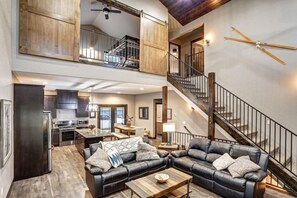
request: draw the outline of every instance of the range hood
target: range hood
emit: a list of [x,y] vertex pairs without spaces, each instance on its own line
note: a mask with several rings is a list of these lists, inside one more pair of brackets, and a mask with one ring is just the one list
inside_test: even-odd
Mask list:
[[66,90],[57,90],[57,109],[77,109],[78,105],[78,91]]

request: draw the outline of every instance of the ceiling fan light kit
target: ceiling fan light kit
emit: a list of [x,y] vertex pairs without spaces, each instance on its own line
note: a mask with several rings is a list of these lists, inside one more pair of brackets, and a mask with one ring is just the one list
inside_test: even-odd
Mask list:
[[103,12],[104,15],[106,20],[110,19],[109,18],[109,13],[114,13],[119,14],[122,12],[119,10],[113,10],[107,6],[106,6],[102,9],[91,9],[91,11],[94,11]]
[[233,27],[231,27],[233,31],[234,31],[241,35],[244,39],[233,38],[229,37],[223,37],[227,40],[229,40],[244,43],[250,44],[254,44],[255,45],[257,49],[259,49],[265,53],[278,62],[284,65],[286,64],[285,62],[273,54],[263,47],[264,46],[274,47],[283,49],[292,50],[297,50],[297,47],[284,45],[277,44],[273,44],[259,41],[254,41],[244,34],[237,29]]

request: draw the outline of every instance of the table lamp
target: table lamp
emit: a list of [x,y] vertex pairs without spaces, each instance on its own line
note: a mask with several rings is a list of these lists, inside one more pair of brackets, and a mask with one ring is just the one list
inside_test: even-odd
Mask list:
[[163,132],[167,132],[169,137],[169,139],[167,145],[172,145],[172,137],[171,133],[175,132],[175,123],[163,123]]

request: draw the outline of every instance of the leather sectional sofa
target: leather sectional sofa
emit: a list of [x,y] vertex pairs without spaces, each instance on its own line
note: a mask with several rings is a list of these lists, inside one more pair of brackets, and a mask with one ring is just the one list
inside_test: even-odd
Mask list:
[[[269,158],[268,154],[260,152],[260,149],[249,146],[235,144],[231,145],[231,144],[208,140],[208,139],[196,138],[192,139],[187,150],[181,150],[172,152],[171,166],[193,176],[193,183],[194,183],[203,187],[224,197],[233,198],[262,198],[265,191],[265,179]],[[250,159],[261,167],[260,171],[245,174],[243,178],[233,178],[227,170],[218,171],[212,166],[212,162],[225,153],[229,153],[232,158],[249,155]]]
[[[167,168],[169,164],[168,151],[158,150],[158,153],[161,159],[155,160],[138,162],[134,159],[136,159],[136,153],[129,153],[121,155],[123,162],[125,163],[117,168],[111,168],[108,172],[103,173],[97,168],[93,166],[86,164],[85,168],[86,176],[86,182],[89,189],[94,198],[106,196],[121,190],[125,189],[125,183],[131,180],[153,173]],[[84,149],[84,157],[86,161],[96,150],[99,146],[99,142],[94,144],[91,144],[89,148]]]

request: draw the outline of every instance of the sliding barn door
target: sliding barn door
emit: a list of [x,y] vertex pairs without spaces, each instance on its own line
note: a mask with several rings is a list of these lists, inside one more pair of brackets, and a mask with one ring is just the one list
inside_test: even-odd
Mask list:
[[167,71],[167,62],[168,40],[168,26],[166,23],[151,17],[143,13],[141,17],[140,36],[140,71],[155,74],[162,75],[166,75]]
[[21,53],[42,56],[60,59],[75,61],[79,60],[80,25],[80,0],[20,0],[20,7],[19,52]]

